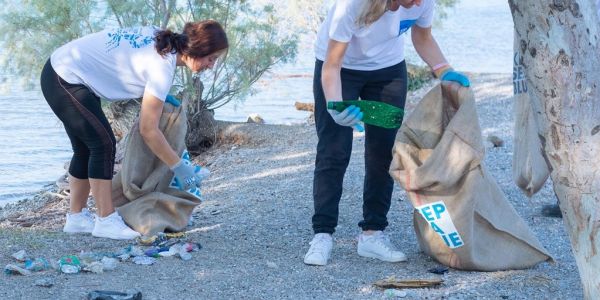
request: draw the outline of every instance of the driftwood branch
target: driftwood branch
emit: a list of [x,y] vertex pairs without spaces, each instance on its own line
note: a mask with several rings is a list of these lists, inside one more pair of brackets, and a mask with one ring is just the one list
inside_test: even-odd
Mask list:
[[314,105],[315,104],[311,103],[295,102],[295,108],[298,110],[303,111],[307,111],[314,112]]

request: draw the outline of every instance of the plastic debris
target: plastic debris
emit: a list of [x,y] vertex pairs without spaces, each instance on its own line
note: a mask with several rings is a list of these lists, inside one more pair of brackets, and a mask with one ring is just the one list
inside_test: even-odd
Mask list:
[[122,262],[128,260],[131,256],[130,254],[126,253],[124,254],[122,254],[117,256]]
[[405,291],[394,289],[387,289],[385,290],[384,291],[384,296],[387,298],[403,298],[407,296],[407,292]]
[[185,250],[184,248],[180,248],[180,251],[178,253],[181,259],[185,261],[191,260],[192,259],[192,255]]
[[81,269],[81,265],[80,261],[77,256],[71,255],[67,256],[63,256],[59,261],[59,267],[61,272],[67,274],[73,274],[78,273]]
[[148,249],[144,252],[146,256],[157,258],[162,256],[158,253],[169,251],[171,249],[167,247],[153,247]]
[[156,261],[156,259],[152,257],[144,256],[137,256],[133,258],[133,262],[136,264],[143,265],[151,265],[155,263]]
[[23,262],[27,260],[28,256],[25,250],[21,250],[17,252],[10,255],[18,261]]
[[30,271],[13,264],[7,264],[4,269],[4,273],[8,275],[21,275],[28,276],[32,274],[32,272]]
[[428,272],[435,274],[441,275],[447,272],[448,272],[449,268],[445,266],[438,266],[430,269],[428,269]]
[[47,270],[51,268],[49,261],[44,258],[36,258],[33,260],[26,260],[25,263],[25,269],[35,272],[43,271]]
[[143,256],[145,255],[143,250],[140,248],[136,246],[130,246],[129,249],[129,255],[134,256]]
[[142,295],[140,291],[132,290],[125,292],[109,291],[99,290],[89,292],[86,299],[89,300],[142,300]]
[[34,283],[35,286],[46,287],[51,287],[54,285],[54,281],[50,278],[43,278],[36,280]]
[[101,262],[105,271],[111,271],[116,269],[118,265],[119,261],[116,259],[115,258],[103,257],[101,260]]
[[97,262],[92,262],[86,265],[82,268],[83,271],[92,272],[90,273],[100,274],[104,272],[103,264],[101,262],[95,261]]

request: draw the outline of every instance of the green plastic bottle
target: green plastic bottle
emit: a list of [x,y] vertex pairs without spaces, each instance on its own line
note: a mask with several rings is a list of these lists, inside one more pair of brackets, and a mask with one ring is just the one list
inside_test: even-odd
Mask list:
[[390,129],[400,128],[404,114],[404,110],[395,106],[378,101],[362,100],[348,100],[346,101],[331,101],[327,102],[327,109],[332,109],[341,112],[351,105],[358,106],[363,114],[362,122],[368,124]]

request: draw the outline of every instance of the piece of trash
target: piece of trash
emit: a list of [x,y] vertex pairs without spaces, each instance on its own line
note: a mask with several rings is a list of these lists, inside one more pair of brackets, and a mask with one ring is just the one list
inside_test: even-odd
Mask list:
[[150,257],[154,257],[155,258],[160,257],[159,252],[160,252],[158,248],[153,248],[155,247],[148,249],[144,252],[146,256]]
[[139,245],[148,246],[164,246],[164,243],[171,239],[178,239],[185,238],[186,235],[185,232],[178,232],[174,233],[160,233],[156,235],[150,236],[143,236],[136,239],[136,240]]
[[134,290],[129,291],[125,292],[110,291],[100,290],[95,290],[87,294],[87,300],[142,300],[142,295],[140,291]]
[[77,256],[71,255],[67,256],[63,256],[59,261],[59,268],[62,273],[69,274],[73,274],[78,273],[81,269],[81,264]]
[[84,271],[89,272],[97,274],[102,274],[104,271],[103,264],[100,262],[96,261],[88,264],[81,269]]
[[140,248],[134,245],[130,245],[125,249],[123,254],[127,254],[131,256],[143,256],[145,255],[143,250]]
[[276,263],[269,261],[268,260],[266,264],[267,266],[268,267],[273,269],[277,269],[278,267]]
[[375,286],[386,289],[395,288],[399,289],[406,288],[419,288],[432,287],[437,286],[444,282],[443,280],[439,279],[418,279],[398,280],[392,277],[384,280],[380,280],[374,283]]
[[435,274],[443,275],[444,273],[448,272],[449,268],[445,266],[438,266],[430,269],[428,269],[428,272]]
[[126,253],[124,254],[122,254],[117,256],[122,262],[128,260],[131,256],[130,254]]
[[159,256],[164,257],[170,257],[175,255],[179,252],[172,250],[172,248],[171,247],[168,251],[158,252]]
[[103,269],[107,271],[111,271],[116,269],[119,261],[116,259],[115,258],[103,257],[100,262],[102,263],[103,267]]
[[407,292],[405,291],[394,289],[387,289],[385,290],[384,291],[384,296],[387,298],[403,298],[407,296]]
[[50,278],[43,278],[36,280],[34,283],[35,286],[46,287],[51,287],[54,285],[54,281]]
[[186,251],[187,250],[183,247],[181,247],[178,253],[181,259],[185,261],[191,260],[192,259],[192,255]]
[[11,264],[7,264],[4,269],[4,273],[8,275],[21,275],[28,276],[32,274],[32,272],[16,265]]
[[28,258],[25,250],[21,250],[17,252],[10,255],[18,261],[23,262]]
[[26,260],[25,263],[25,269],[35,272],[43,271],[47,270],[51,268],[49,261],[44,258],[36,258],[33,260]]
[[144,256],[137,256],[133,258],[133,262],[136,264],[143,265],[151,265],[155,263],[156,261],[156,259],[152,257]]

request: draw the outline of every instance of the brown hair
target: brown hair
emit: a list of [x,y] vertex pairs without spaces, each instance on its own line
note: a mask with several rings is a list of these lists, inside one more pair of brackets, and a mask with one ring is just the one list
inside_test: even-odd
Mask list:
[[169,53],[173,54],[178,53],[194,58],[204,57],[211,54],[229,48],[228,41],[224,28],[216,21],[210,20],[196,22],[189,22],[185,24],[181,34],[175,33],[167,29],[158,31],[155,35],[155,47],[158,53],[163,56]]

